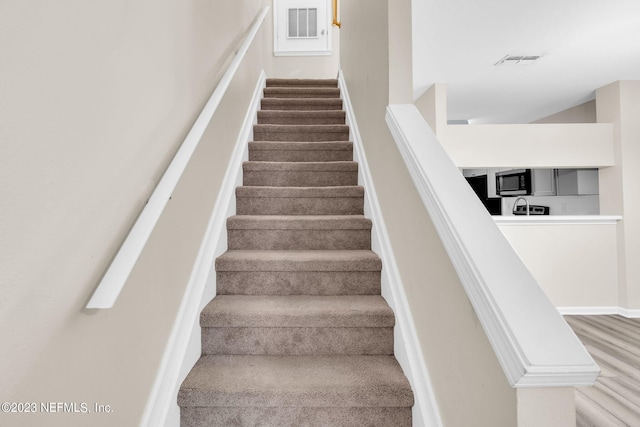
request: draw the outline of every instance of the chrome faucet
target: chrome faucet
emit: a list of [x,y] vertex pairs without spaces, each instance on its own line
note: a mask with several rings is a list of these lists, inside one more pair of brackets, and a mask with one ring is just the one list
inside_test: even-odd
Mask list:
[[512,212],[515,214],[517,210],[518,204],[520,200],[524,200],[525,201],[526,215],[529,216],[530,214],[530,208],[529,203],[527,199],[521,196],[515,200]]

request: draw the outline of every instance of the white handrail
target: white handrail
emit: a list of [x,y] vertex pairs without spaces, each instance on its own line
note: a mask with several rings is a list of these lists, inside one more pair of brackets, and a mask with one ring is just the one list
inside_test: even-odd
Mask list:
[[392,105],[387,108],[387,122],[415,185],[446,249],[487,336],[510,384],[515,387],[551,387],[592,385],[600,370],[584,347],[543,292],[464,179],[414,105]]
[[253,24],[245,40],[238,51],[171,162],[162,177],[148,201],[86,306],[89,309],[97,309],[112,308],[136,263],[165,207],[209,124],[252,42],[267,14],[270,6],[265,6]]

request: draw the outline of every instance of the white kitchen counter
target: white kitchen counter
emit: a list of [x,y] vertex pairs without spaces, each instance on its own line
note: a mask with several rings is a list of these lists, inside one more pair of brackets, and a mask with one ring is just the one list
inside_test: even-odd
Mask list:
[[513,215],[505,216],[491,216],[497,225],[550,225],[593,224],[601,224],[599,225],[615,224],[622,219],[622,216],[614,215],[533,215],[529,216],[523,215],[519,216]]

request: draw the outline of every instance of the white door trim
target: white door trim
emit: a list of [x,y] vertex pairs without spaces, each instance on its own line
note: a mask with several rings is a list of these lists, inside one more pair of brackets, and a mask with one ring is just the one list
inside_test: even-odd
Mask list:
[[[308,0],[308,3],[304,0],[300,0],[300,7],[310,6],[314,3],[324,3],[324,15],[319,12],[318,19],[318,32],[322,36],[318,39],[300,39],[295,42],[300,44],[300,48],[292,48],[290,43],[287,44],[279,42],[278,32],[281,25],[286,27],[288,22],[282,22],[280,13],[282,7],[286,7],[286,3],[290,0],[273,0],[273,50],[275,56],[328,56],[332,54],[332,46],[331,7],[329,0]],[[314,44],[304,43],[313,40]],[[321,34],[322,30],[325,33]]]

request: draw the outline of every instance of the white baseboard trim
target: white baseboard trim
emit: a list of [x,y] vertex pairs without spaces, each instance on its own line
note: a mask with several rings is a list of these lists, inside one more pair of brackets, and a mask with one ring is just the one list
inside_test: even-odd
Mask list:
[[365,187],[365,215],[373,221],[372,238],[372,249],[381,257],[383,265],[382,274],[382,295],[394,311],[396,318],[396,326],[394,332],[394,348],[395,356],[411,384],[414,394],[415,402],[413,410],[413,426],[439,427],[443,425],[426,365],[421,349],[411,312],[386,228],[372,178],[365,155],[364,149],[342,70],[338,76],[344,107],[354,147],[354,160],[359,162],[358,182]]
[[619,315],[628,318],[640,318],[640,309],[628,309],[616,306],[606,307],[599,306],[601,307],[558,307],[558,311],[563,315]]
[[200,356],[200,337],[199,316],[202,309],[215,295],[215,282],[214,259],[226,250],[226,218],[235,214],[235,188],[241,179],[243,160],[247,159],[248,142],[252,137],[253,128],[266,80],[265,71],[261,71],[250,105],[247,111],[224,177],[199,251],[177,315],[164,351],[154,384],[147,402],[140,425],[153,427],[157,426],[178,427],[180,421],[177,396],[181,383]]

